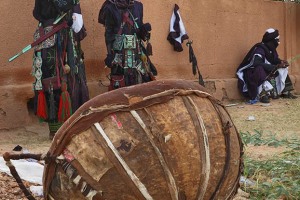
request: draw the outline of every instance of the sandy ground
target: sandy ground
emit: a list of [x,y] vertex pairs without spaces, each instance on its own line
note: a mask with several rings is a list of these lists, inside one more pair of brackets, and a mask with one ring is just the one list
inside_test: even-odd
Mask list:
[[[286,138],[300,138],[300,127],[299,123],[300,109],[300,98],[294,100],[286,99],[282,99],[272,100],[270,104],[263,104],[259,103],[254,105],[248,105],[243,102],[224,102],[238,131],[254,133],[254,130],[259,130],[265,137],[269,134],[275,134],[277,138],[281,139]],[[51,142],[48,138],[48,128],[46,124],[35,121],[32,125],[25,127],[13,129],[0,129],[1,140],[0,141],[0,155],[7,151],[11,151],[15,146],[19,145],[33,153],[46,153],[51,145]],[[13,199],[26,199],[18,187],[15,181],[10,177],[0,172],[0,200]],[[245,153],[253,158],[264,159],[279,153],[285,150],[284,148],[277,148],[265,146],[247,146],[245,149]],[[253,119],[255,120],[249,120],[249,117]]]
[[[288,139],[300,139],[300,97],[297,99],[281,99],[271,100],[270,104],[264,104],[260,103],[253,105],[248,105],[242,102],[237,102],[237,105],[233,106],[229,105],[233,103],[225,104],[230,106],[226,108],[230,114],[233,121],[239,132],[249,133],[254,134],[256,130],[261,133],[263,137],[268,137],[271,135],[275,136],[275,138],[279,140]],[[248,145],[245,149],[245,153],[249,156],[259,159],[264,159],[277,154],[287,149],[283,147],[255,146]],[[249,120],[249,118],[254,118],[254,121]]]

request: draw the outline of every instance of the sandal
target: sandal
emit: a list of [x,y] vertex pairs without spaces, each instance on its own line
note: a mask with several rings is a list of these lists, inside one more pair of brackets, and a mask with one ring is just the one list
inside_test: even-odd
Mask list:
[[266,95],[262,95],[264,96],[260,97],[260,102],[263,103],[270,103],[269,97]]
[[290,99],[294,99],[298,98],[298,97],[289,92],[286,94],[281,94],[282,99],[283,98]]

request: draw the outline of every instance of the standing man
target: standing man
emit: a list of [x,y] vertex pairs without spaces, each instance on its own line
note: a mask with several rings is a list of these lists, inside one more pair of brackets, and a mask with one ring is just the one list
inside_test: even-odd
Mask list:
[[117,89],[121,87],[133,85],[154,80],[154,76],[156,72],[155,68],[150,61],[149,57],[152,53],[150,43],[149,44],[151,27],[149,23],[143,24],[143,5],[141,2],[132,0],[106,0],[100,9],[98,22],[105,26],[105,41],[107,49],[107,56],[105,60],[105,65],[111,69],[109,90]]
[[[280,43],[280,38],[279,31],[272,28],[268,28],[262,38],[262,42],[255,44],[250,50],[242,62],[239,66],[237,70],[238,82],[238,87],[241,93],[246,97],[250,99],[248,103],[253,104],[259,101],[263,103],[269,103],[269,96],[276,98],[280,96],[284,98],[298,98],[290,92],[294,89],[291,81],[288,75],[288,70],[289,62],[280,59],[277,52],[277,48]],[[271,96],[270,94],[274,94]]]
[[[34,35],[34,41],[46,34],[59,27],[63,27],[59,31],[38,45],[34,48],[32,75],[36,78],[33,85],[35,93],[35,113],[42,121],[46,121],[49,126],[49,137],[51,140],[64,121],[68,119],[76,109],[89,99],[88,89],[86,83],[85,70],[83,52],[81,48],[80,42],[86,35],[85,29],[83,23],[79,1],[67,0],[63,2],[55,0],[35,0],[35,6],[33,12],[33,16],[38,22],[38,26]],[[57,20],[61,15],[65,15],[61,20]]]

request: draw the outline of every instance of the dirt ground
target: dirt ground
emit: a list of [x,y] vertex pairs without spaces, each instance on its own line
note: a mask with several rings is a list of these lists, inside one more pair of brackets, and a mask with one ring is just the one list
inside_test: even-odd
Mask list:
[[[271,100],[270,104],[266,104],[260,103],[252,105],[248,105],[243,102],[225,103],[233,121],[239,132],[250,132],[252,135],[256,130],[261,133],[262,133],[262,137],[267,137],[273,134],[278,140],[287,139],[300,139],[300,98],[298,95],[298,99],[281,99]],[[271,157],[287,149],[283,147],[255,146],[248,145],[245,149],[246,155],[257,159],[263,159]],[[231,106],[236,103],[238,105]],[[253,120],[248,120],[252,118]]]
[[[264,104],[260,103],[253,105],[248,105],[243,102],[223,102],[226,106],[238,131],[254,133],[254,129],[260,131],[263,135],[263,137],[269,134],[275,134],[277,138],[281,139],[288,138],[286,139],[296,138],[300,139],[300,127],[299,123],[300,109],[300,98],[296,99],[282,99],[272,100],[270,104]],[[0,141],[0,155],[7,151],[11,151],[15,146],[19,145],[33,153],[46,153],[52,142],[48,139],[48,129],[47,124],[36,122],[29,126],[15,129],[0,129],[1,140]],[[22,193],[12,178],[0,172],[0,200],[9,199],[25,199]],[[262,159],[270,157],[284,151],[284,148],[279,148],[264,146],[246,146],[245,151],[246,155],[250,156],[257,159]]]

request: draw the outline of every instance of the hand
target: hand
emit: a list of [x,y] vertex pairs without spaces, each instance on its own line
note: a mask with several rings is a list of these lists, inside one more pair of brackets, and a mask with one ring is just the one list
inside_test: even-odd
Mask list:
[[150,31],[152,30],[151,25],[150,23],[146,23],[144,24],[140,27],[138,31],[138,35],[141,39],[145,41],[150,39]]
[[112,54],[107,54],[107,56],[104,61],[107,67],[110,67],[108,68],[112,67],[112,63],[114,59],[114,55]]
[[67,21],[67,25],[70,27],[72,27],[73,23],[73,19],[71,19]]
[[142,25],[142,29],[143,29],[148,32],[149,32],[153,29],[152,28],[150,23],[146,23]]
[[282,62],[281,63],[276,65],[276,67],[277,69],[282,68],[286,68],[288,66],[284,66],[286,65]]
[[283,63],[285,67],[288,67],[289,65],[288,61],[282,60],[281,63]]

